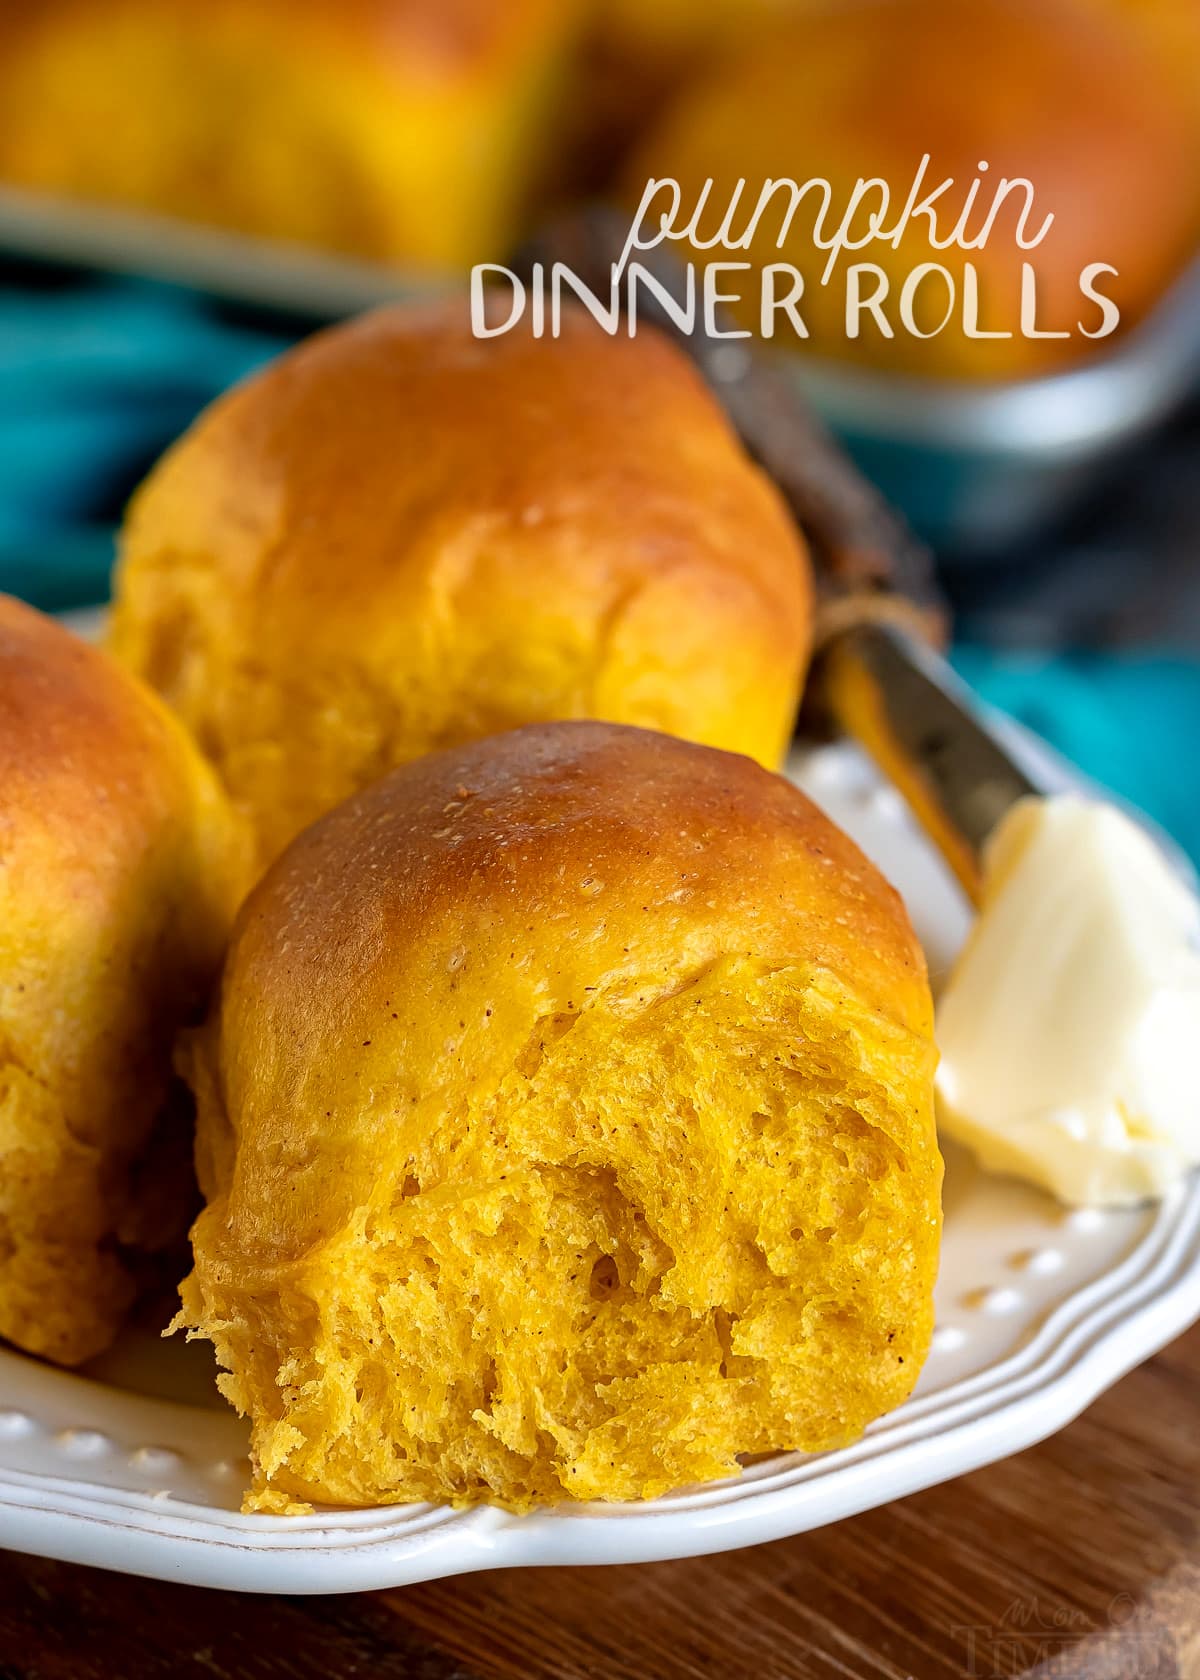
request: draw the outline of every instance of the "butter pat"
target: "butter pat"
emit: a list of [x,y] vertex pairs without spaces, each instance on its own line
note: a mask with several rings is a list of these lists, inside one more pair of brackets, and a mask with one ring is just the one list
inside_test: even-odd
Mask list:
[[939,1004],[938,1117],[944,1131],[966,1143],[986,1167],[1029,1179],[1070,1204],[1126,1204],[1162,1194],[1200,1159],[1200,907],[1144,831],[1111,806],[1074,796],[1024,799],[1007,814],[988,844],[980,917]]

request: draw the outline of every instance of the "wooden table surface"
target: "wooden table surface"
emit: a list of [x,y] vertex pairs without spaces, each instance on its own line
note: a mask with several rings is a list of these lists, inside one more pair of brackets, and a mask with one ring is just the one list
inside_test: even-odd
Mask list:
[[1200,1325],[1117,1386],[1059,1436],[1003,1463],[833,1527],[780,1543],[707,1559],[635,1567],[491,1572],[398,1591],[350,1597],[266,1598],[162,1584],[0,1553],[0,1680],[351,1680],[743,1680],[919,1680],[1084,1677],[1088,1680],[1200,1680]]

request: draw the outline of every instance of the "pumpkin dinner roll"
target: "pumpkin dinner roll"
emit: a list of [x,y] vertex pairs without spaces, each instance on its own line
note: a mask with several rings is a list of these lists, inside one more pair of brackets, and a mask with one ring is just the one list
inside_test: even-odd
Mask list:
[[203,1009],[246,876],[249,845],[208,766],[161,704],[103,654],[27,607],[0,596],[0,1334],[27,1350],[70,1365],[97,1353],[111,1340],[133,1298],[148,1255],[183,1239],[192,1205],[190,1118],[167,1099],[173,1033]]
[[473,337],[465,298],[389,308],[319,335],[216,403],[155,470],[135,500],[123,536],[112,646],[177,708],[210,754],[235,801],[254,818],[265,860],[315,817],[393,766],[434,750],[536,721],[589,716],[654,727],[779,763],[791,732],[809,639],[810,587],[804,548],[776,491],[749,459],[684,354],[654,332],[611,338],[581,310],[567,313],[560,339],[536,339],[522,328],[489,340]]
[[501,253],[515,239],[540,188],[542,159],[553,152],[578,32],[578,0],[19,0],[0,8],[0,180],[46,196],[127,207],[421,269],[457,269]]
[[250,1509],[288,1512],[310,1502],[497,1501],[514,1508],[569,1498],[633,1499],[737,1471],[739,1454],[839,1446],[910,1392],[928,1346],[939,1238],[941,1165],[932,1121],[932,1010],[923,960],[899,898],[855,848],[793,785],[744,758],[630,727],[571,721],[530,727],[401,767],[296,839],[251,895],[238,921],[216,1010],[186,1051],[198,1107],[202,1211],[178,1323],[214,1341],[226,1396],[253,1421]]

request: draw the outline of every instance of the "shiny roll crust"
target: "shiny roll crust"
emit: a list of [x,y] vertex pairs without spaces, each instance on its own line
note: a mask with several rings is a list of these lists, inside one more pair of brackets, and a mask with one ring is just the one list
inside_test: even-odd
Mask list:
[[582,312],[567,312],[561,338],[473,337],[465,297],[427,307],[393,307],[321,335],[216,403],[160,464],[135,499],[124,533],[113,632],[113,649],[179,710],[212,758],[233,798],[254,820],[267,859],[304,825],[388,769],[423,753],[536,721],[589,716],[653,727],[779,763],[790,735],[809,642],[810,588],[805,550],[775,490],[748,458],[684,355],[655,333],[610,338]]
[[6,6],[0,21],[0,180],[60,198],[115,205],[419,267],[456,268],[499,255],[514,240],[551,141],[578,9],[575,0],[25,0]]
[[252,1510],[288,1511],[312,1502],[624,1500],[736,1472],[740,1454],[843,1445],[910,1391],[928,1346],[939,1235],[941,1167],[932,1120],[932,1010],[922,957],[898,897],[847,839],[794,786],[743,758],[632,728],[579,722],[532,727],[401,768],[309,829],[274,866],[243,908],[214,1016],[189,1045],[205,1196],[179,1322],[215,1343],[225,1395],[253,1422]]
[[164,708],[106,657],[31,610],[0,596],[0,1334],[27,1350],[70,1365],[97,1353],[110,1341],[135,1293],[146,1256],[182,1239],[191,1212],[188,1113],[166,1103],[173,1032],[202,1008],[219,963],[247,863],[247,843],[209,769]]

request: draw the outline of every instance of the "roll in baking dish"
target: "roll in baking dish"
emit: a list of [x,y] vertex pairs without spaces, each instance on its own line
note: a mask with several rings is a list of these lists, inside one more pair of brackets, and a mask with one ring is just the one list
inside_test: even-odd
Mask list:
[[454,268],[501,255],[514,238],[552,137],[579,6],[571,0],[38,0],[6,7],[0,23],[0,180],[39,192],[137,209],[415,267]]

